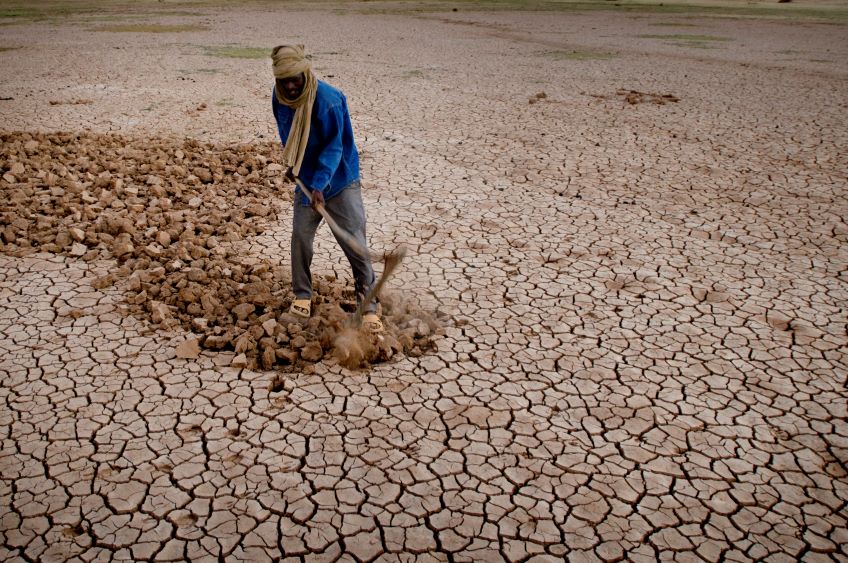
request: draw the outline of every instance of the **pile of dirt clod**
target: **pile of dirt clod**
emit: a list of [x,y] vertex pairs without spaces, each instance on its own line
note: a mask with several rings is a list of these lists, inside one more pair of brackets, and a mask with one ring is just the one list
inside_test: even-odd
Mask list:
[[679,98],[671,94],[658,94],[641,92],[636,90],[619,89],[616,93],[618,96],[622,97],[627,104],[634,105],[644,103],[652,103],[658,105],[664,105],[670,102],[680,102]]
[[239,250],[239,241],[257,234],[291,204],[291,185],[283,181],[277,143],[219,146],[188,139],[136,138],[97,134],[0,132],[0,251],[17,257],[37,251],[69,254],[84,260],[115,258],[116,269],[95,282],[99,288],[118,282],[126,291],[131,310],[166,328],[180,326],[201,336],[180,346],[177,354],[192,358],[201,346],[213,350],[235,350],[234,366],[265,367],[315,362],[332,352],[346,367],[358,367],[392,358],[399,354],[419,355],[430,348],[439,323],[429,314],[411,304],[383,300],[385,335],[368,335],[348,326],[353,303],[352,291],[333,278],[317,279],[314,314],[308,321],[286,313],[291,300],[287,266]]

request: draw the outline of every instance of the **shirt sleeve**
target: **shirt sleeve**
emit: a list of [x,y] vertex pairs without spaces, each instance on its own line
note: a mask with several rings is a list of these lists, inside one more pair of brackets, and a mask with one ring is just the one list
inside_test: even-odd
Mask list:
[[344,128],[344,121],[346,114],[346,108],[342,103],[331,107],[319,121],[322,132],[321,137],[324,141],[324,145],[318,154],[316,169],[312,179],[313,183],[310,187],[323,192],[327,187],[340,164],[343,153],[343,145],[342,136]]

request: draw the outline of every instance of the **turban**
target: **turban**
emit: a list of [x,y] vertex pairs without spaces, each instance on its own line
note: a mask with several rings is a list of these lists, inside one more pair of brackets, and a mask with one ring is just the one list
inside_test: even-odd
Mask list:
[[275,87],[275,95],[278,102],[294,109],[294,116],[283,153],[283,159],[287,166],[291,167],[294,175],[298,177],[302,163],[310,132],[312,110],[317,92],[317,80],[311,68],[311,63],[306,57],[303,45],[283,45],[274,48],[271,55],[274,75],[276,79],[294,77],[302,73],[304,77],[304,87],[302,93],[294,100],[287,99],[279,89]]

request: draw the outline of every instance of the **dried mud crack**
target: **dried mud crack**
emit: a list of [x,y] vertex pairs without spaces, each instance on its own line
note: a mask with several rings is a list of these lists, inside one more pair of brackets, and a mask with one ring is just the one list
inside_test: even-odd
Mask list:
[[[6,236],[0,267],[0,561],[508,562],[605,561],[845,561],[848,554],[848,171],[845,102],[848,56],[843,26],[755,17],[690,16],[671,8],[503,10],[470,5],[443,16],[410,4],[388,14],[380,3],[310,3],[192,3],[191,15],[173,16],[174,3],[136,3],[127,15],[106,4],[96,19],[137,15],[152,26],[203,23],[209,30],[165,34],[95,31],[54,5],[55,19],[5,18],[4,82],[0,105],[5,130],[118,132],[129,139],[71,137],[47,164],[30,165],[43,138],[7,137],[0,169]],[[163,282],[174,274],[204,289],[213,282],[187,279],[193,267],[240,298],[249,283],[267,283],[278,325],[288,301],[289,186],[277,182],[275,147],[242,144],[276,140],[268,60],[223,57],[280,43],[280,22],[300,33],[320,74],[346,93],[358,147],[372,250],[409,249],[389,287],[451,317],[431,352],[351,371],[334,361],[306,362],[262,372],[232,367],[237,337],[221,352],[206,351],[179,327],[203,317],[214,337],[215,319],[169,304]],[[107,192],[126,205],[134,203],[114,186],[94,187],[105,167],[83,171],[76,159],[141,166],[117,150],[149,151],[157,142],[167,146],[143,174],[123,174],[122,188],[135,188],[148,222],[129,235],[134,250],[118,260],[97,219],[124,211],[108,205],[86,220],[51,208],[46,172],[61,189],[61,163],[96,201],[73,200],[82,214]],[[328,228],[316,236],[314,272],[320,276],[315,314],[351,308],[349,266]],[[168,234],[191,258],[153,258],[144,251],[172,223],[152,220],[164,197],[193,227]],[[221,325],[243,336],[270,308],[251,301]],[[640,37],[659,33],[713,37],[728,37],[706,49]],[[426,320],[398,321],[401,307],[383,302],[389,331],[430,328]],[[241,240],[197,228],[215,211]],[[231,144],[185,146],[185,141],[136,141],[146,133]],[[150,325],[149,299],[161,303],[168,331]],[[82,231],[51,253],[47,232]],[[125,305],[132,276],[147,296],[141,305]],[[231,220],[254,201],[270,212]],[[148,176],[161,177],[164,196],[149,196]],[[161,281],[140,279],[156,262],[165,270]],[[132,260],[134,265],[103,290],[98,286]],[[239,304],[215,294],[228,316]],[[206,167],[214,180],[205,184],[194,168]],[[266,160],[237,171],[247,156]],[[180,179],[166,171],[168,165],[187,169]],[[221,278],[205,266],[220,260]],[[214,235],[220,246],[195,242]]]
[[[147,138],[143,139],[98,134],[1,132],[0,178],[0,251],[16,257],[38,252],[63,253],[88,261],[110,257],[117,262],[114,270],[93,283],[98,290],[114,284],[125,290],[130,312],[164,328],[180,327],[200,335],[198,341],[188,341],[177,351],[180,357],[196,357],[200,346],[213,351],[234,350],[233,366],[254,368],[315,362],[332,353],[345,367],[354,368],[390,359],[401,354],[419,355],[432,347],[432,338],[439,330],[436,318],[411,304],[390,296],[382,300],[387,333],[373,336],[350,326],[349,313],[354,307],[352,291],[331,275],[316,281],[316,313],[307,321],[286,313],[290,302],[288,264],[244,256],[238,243],[259,234],[291,204],[291,185],[284,182],[276,143],[219,146],[188,139]],[[62,313],[75,316],[79,311],[67,310]]]

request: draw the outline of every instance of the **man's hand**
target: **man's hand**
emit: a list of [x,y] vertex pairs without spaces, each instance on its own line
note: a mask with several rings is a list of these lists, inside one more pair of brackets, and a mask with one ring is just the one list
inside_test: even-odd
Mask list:
[[325,202],[324,197],[322,192],[317,190],[311,190],[310,195],[311,193],[311,201],[313,209],[318,207],[316,206],[324,206]]
[[[311,202],[312,207],[315,208],[319,205],[324,207],[325,203],[325,200],[322,192],[317,190],[311,189],[307,187],[301,181],[302,188],[306,193]],[[286,168],[285,177],[293,182],[297,183],[297,179],[294,175],[291,167]]]

